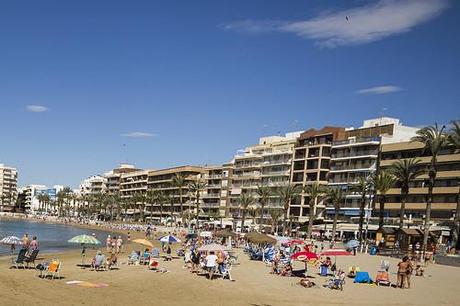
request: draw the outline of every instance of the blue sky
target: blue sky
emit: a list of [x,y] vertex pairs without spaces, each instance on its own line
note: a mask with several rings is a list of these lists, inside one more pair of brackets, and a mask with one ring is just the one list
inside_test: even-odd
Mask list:
[[0,162],[17,167],[20,172],[20,185],[32,183],[76,185],[85,177],[111,169],[126,160],[143,168],[159,168],[185,164],[215,164],[229,161],[238,149],[254,143],[262,136],[328,125],[358,126],[363,119],[378,117],[382,114],[398,117],[407,125],[423,125],[460,118],[460,6],[454,1],[200,1],[113,1],[5,1],[0,4],[0,155]]

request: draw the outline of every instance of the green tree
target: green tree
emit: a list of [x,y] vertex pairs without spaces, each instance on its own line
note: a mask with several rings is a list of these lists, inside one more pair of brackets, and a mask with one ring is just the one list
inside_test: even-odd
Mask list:
[[365,213],[366,200],[367,196],[370,192],[371,183],[370,181],[370,177],[359,176],[355,184],[352,186],[351,191],[357,193],[361,195],[360,202],[359,212],[359,216],[358,235],[360,243],[362,242],[363,238],[363,229]]
[[337,224],[338,216],[340,212],[341,205],[343,204],[344,200],[344,194],[341,188],[336,188],[328,187],[325,192],[328,200],[333,206],[334,208],[334,215],[332,233],[331,245],[334,240],[335,242]]
[[270,207],[269,209],[269,213],[271,218],[272,226],[272,233],[278,232],[277,231],[277,226],[279,218],[283,215],[283,208],[275,206],[276,207]]
[[265,207],[268,202],[271,195],[272,195],[272,191],[270,187],[266,186],[258,186],[256,191],[258,196],[258,201],[260,205],[260,225],[264,224],[263,223],[263,218],[265,211]]
[[437,165],[438,167],[437,158],[439,153],[447,145],[447,136],[445,132],[445,125],[440,128],[436,125],[425,127],[417,131],[417,135],[410,140],[414,142],[419,142],[423,144],[424,148],[423,147],[424,152],[429,152],[431,156],[431,161],[428,170],[428,190],[426,208],[426,215],[425,219],[423,243],[422,247],[423,253],[423,257],[424,259],[428,241],[431,216],[431,210],[433,198],[433,189],[435,184],[437,173]]
[[[455,249],[457,246],[460,234],[460,177],[457,177],[457,184],[459,188],[457,195],[457,201],[456,210],[454,218],[454,225],[452,241],[452,245]],[[456,153],[460,153],[460,121],[452,121],[452,127],[449,134],[448,139],[449,145],[454,149]]]
[[401,202],[400,215],[399,228],[403,228],[404,222],[405,208],[407,201],[409,193],[410,188],[409,183],[421,175],[425,172],[421,165],[419,159],[411,158],[413,159],[405,159],[399,160],[392,164],[388,171],[395,177],[401,191]]
[[314,183],[305,187],[305,194],[308,195],[309,199],[309,214],[308,229],[307,236],[310,240],[312,236],[313,224],[315,217],[315,207],[320,198],[324,196],[324,191],[325,193],[324,187],[317,182],[314,182]]
[[383,228],[384,222],[384,211],[386,199],[386,194],[390,188],[394,186],[396,179],[393,175],[385,171],[381,171],[372,177],[372,185],[374,189],[378,194],[379,200],[379,228]]
[[173,177],[172,181],[172,185],[177,188],[178,188],[179,192],[180,215],[181,223],[182,224],[184,223],[184,219],[183,212],[184,214],[183,203],[183,191],[184,189],[187,185],[187,176],[186,176],[182,174],[177,174]]
[[277,192],[278,196],[279,194],[280,199],[283,204],[283,210],[284,214],[283,221],[283,236],[286,232],[287,228],[288,217],[288,213],[292,200],[293,200],[300,195],[302,190],[301,186],[297,185],[294,185],[289,184],[282,186],[277,190]]
[[254,203],[255,203],[255,198],[251,195],[246,193],[242,193],[239,197],[238,200],[239,206],[239,210],[240,210],[242,215],[241,224],[241,232],[244,232],[244,226],[246,214],[247,210],[248,212],[248,207]]
[[196,222],[197,228],[199,228],[199,224],[200,204],[200,196],[201,194],[207,186],[207,183],[200,179],[193,181],[188,184],[188,191],[192,194],[195,199],[196,209]]

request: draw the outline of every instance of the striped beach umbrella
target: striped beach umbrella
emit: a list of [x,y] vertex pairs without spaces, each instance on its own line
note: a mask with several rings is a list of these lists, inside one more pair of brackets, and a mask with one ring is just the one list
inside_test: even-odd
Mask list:
[[176,237],[171,235],[166,235],[168,236],[165,236],[159,239],[160,242],[171,243],[176,243],[181,242],[181,240],[177,238]]
[[95,245],[100,244],[100,241],[93,237],[88,235],[78,235],[68,240],[68,243],[73,243],[89,245]]
[[15,236],[7,236],[0,240],[1,245],[2,244],[9,245],[22,245],[23,243],[21,239]]

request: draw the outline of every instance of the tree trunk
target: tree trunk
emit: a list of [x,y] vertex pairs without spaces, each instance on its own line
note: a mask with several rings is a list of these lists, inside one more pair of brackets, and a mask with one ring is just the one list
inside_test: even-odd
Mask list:
[[179,188],[179,194],[180,208],[180,212],[181,226],[179,227],[182,227],[183,222],[184,224],[183,209],[183,203],[182,188]]
[[404,225],[405,205],[406,206],[407,199],[408,193],[404,191],[401,195],[401,202],[400,213],[399,228],[402,229]]
[[360,204],[360,211],[359,220],[358,235],[360,243],[360,245],[363,239],[363,228],[365,213],[366,198],[366,194],[364,193],[363,192]]
[[199,227],[199,212],[200,214],[199,207],[199,193],[197,193],[196,208],[197,209],[196,220],[197,230]]
[[379,200],[379,229],[383,228],[384,222],[384,213],[385,199],[385,195],[380,195]]
[[263,222],[263,218],[264,212],[265,203],[262,201],[261,203],[260,201],[261,207],[261,212],[259,224],[262,226]]
[[331,243],[331,249],[335,240],[336,232],[337,222],[339,211],[339,210],[336,206],[335,210],[333,222],[332,232]]
[[315,201],[316,199],[312,198],[314,199],[310,199],[309,210],[309,216],[308,227],[308,231],[307,235],[308,239],[311,239],[312,235],[313,222],[314,216]]
[[457,248],[457,246],[460,234],[460,189],[459,192],[457,195],[457,202],[456,211],[454,219],[454,228],[452,238],[452,248],[458,249]]
[[433,188],[434,184],[435,176],[430,173],[430,179],[428,188],[427,203],[426,210],[426,214],[424,228],[424,234],[422,247],[423,255],[423,260],[425,257],[425,255],[427,248],[429,233],[431,215],[431,211],[433,195]]
[[244,231],[244,229],[245,217],[246,213],[244,209],[242,212],[241,228],[241,230],[242,234]]
[[287,210],[288,209],[284,208],[283,224],[283,232],[282,236],[284,236],[286,234],[287,224]]

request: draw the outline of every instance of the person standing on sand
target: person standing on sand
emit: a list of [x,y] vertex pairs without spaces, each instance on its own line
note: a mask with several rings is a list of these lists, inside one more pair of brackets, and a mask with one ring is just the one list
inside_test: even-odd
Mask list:
[[403,257],[402,261],[398,263],[397,282],[397,287],[403,289],[405,288],[405,285],[407,278],[408,271],[412,272],[412,266],[407,255],[406,257]]
[[111,242],[111,238],[110,233],[107,237],[106,242],[106,246],[107,252],[110,252]]
[[123,243],[122,237],[120,236],[119,235],[116,243],[116,252],[118,255],[121,251]]
[[39,249],[39,245],[37,239],[37,238],[35,235],[30,243],[30,250],[31,252],[35,250],[38,250]]
[[22,239],[23,247],[23,248],[27,250],[29,249],[30,241],[27,233],[25,233]]

